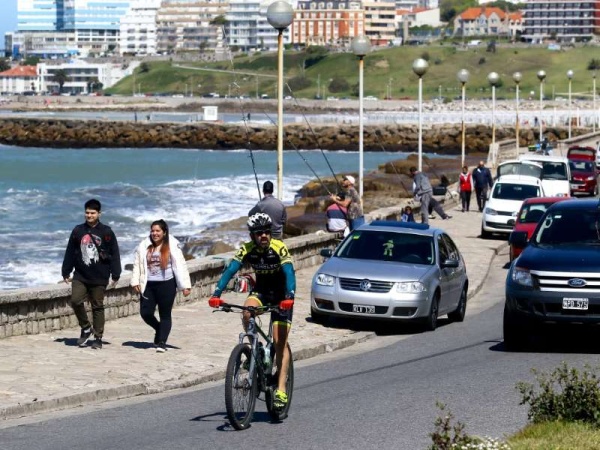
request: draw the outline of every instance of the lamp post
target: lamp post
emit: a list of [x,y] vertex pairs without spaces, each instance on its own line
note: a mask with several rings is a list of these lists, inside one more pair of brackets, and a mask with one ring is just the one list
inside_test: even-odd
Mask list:
[[278,122],[277,145],[277,197],[281,200],[283,196],[283,31],[293,22],[293,9],[290,4],[282,0],[278,0],[269,5],[267,12],[267,20],[270,25],[278,31],[278,82],[277,86],[278,104]]
[[363,114],[363,101],[364,79],[363,72],[364,74],[364,56],[370,51],[370,41],[366,36],[361,35],[354,38],[351,45],[352,50],[359,60],[359,195],[362,202],[363,194],[363,173],[364,169],[363,164],[363,152],[364,142],[363,137],[364,133]]
[[572,91],[572,79],[574,75],[574,73],[572,70],[568,70],[566,76],[567,74],[568,82],[568,105],[569,109],[568,116],[568,138],[571,139],[572,133],[572,95],[571,97]]
[[[496,86],[499,81],[499,75],[495,72],[489,73],[487,78],[489,83],[492,87],[492,144],[495,145],[495,134],[496,130],[495,121],[495,92]],[[494,160],[495,163],[495,157]]]
[[537,72],[537,78],[539,79],[540,83],[540,116],[538,122],[539,120],[539,139],[540,143],[542,141],[543,129],[542,123],[543,101],[543,84],[546,77],[546,72],[542,70],[541,70]]
[[515,82],[516,88],[515,92],[516,94],[516,121],[515,125],[516,143],[516,156],[518,157],[520,146],[520,131],[519,108],[519,85],[523,75],[519,72],[514,72],[513,75],[513,81]]
[[593,131],[595,134],[596,122],[597,118],[596,103],[596,73],[594,70],[593,77],[593,112],[592,117],[593,127]]
[[417,75],[419,79],[418,88],[418,170],[421,171],[422,169],[422,78],[426,73],[428,68],[428,64],[426,60],[419,58],[414,61],[412,66],[413,72]]
[[468,81],[469,77],[469,71],[465,69],[461,69],[457,74],[457,78],[461,83],[462,103],[461,126],[461,167],[465,165],[465,141],[466,137],[465,116],[465,86]]

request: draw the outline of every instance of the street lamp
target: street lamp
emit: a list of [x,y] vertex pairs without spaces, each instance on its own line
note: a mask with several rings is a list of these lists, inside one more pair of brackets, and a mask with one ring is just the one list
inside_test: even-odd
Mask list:
[[414,61],[412,66],[413,72],[417,75],[419,79],[418,88],[418,170],[421,171],[422,169],[422,78],[428,70],[428,64],[426,60],[419,58]]
[[283,196],[283,31],[293,22],[293,9],[290,4],[282,0],[278,0],[269,5],[267,12],[267,20],[271,26],[278,31],[278,83],[277,87],[278,101],[278,122],[277,145],[277,197],[281,200]]
[[592,119],[593,125],[593,131],[595,134],[596,122],[597,118],[596,103],[596,73],[594,70],[593,77],[593,110]]
[[520,146],[520,131],[519,108],[519,85],[523,75],[519,72],[514,72],[513,75],[513,79],[515,83],[516,87],[516,110],[515,108],[516,114],[516,122],[515,127],[516,133],[515,131],[516,137],[516,156],[518,157]]
[[370,41],[366,36],[361,35],[354,38],[351,45],[352,50],[359,60],[359,195],[362,202],[363,194],[363,173],[364,169],[363,164],[363,151],[364,143],[363,136],[364,132],[363,115],[363,100],[364,78],[363,74],[364,70],[364,56],[370,51]]
[[[496,130],[495,119],[495,92],[496,86],[499,81],[499,75],[495,72],[489,73],[487,78],[489,83],[492,87],[492,145],[496,144],[495,143],[495,134]],[[494,155],[494,164],[495,162],[495,147],[493,147]]]
[[567,74],[568,82],[568,104],[569,108],[568,117],[568,138],[571,139],[572,133],[572,96],[571,98],[572,90],[572,79],[574,75],[574,73],[572,70],[568,70],[566,76]]
[[461,131],[462,135],[461,142],[461,167],[465,165],[465,141],[466,137],[465,116],[465,86],[468,81],[469,77],[469,71],[465,69],[461,69],[457,74],[457,79],[461,82],[462,88],[462,104],[461,127]]
[[546,77],[546,72],[542,70],[541,70],[537,72],[537,78],[539,79],[540,83],[540,112],[539,116],[540,116],[538,121],[539,123],[539,139],[540,143],[542,141],[543,129],[542,125],[543,99],[543,84]]

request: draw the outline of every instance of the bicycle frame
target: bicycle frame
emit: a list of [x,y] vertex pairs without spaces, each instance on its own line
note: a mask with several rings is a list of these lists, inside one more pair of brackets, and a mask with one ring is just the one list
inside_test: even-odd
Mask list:
[[[260,338],[261,336],[267,345],[263,345],[263,349],[266,353],[268,345],[272,346],[274,345],[272,337],[273,329],[273,324],[271,318],[269,324],[269,330],[266,334],[257,323],[256,318],[256,311],[251,311],[251,316],[248,323],[247,330],[239,334],[239,343],[244,344],[246,337],[251,345],[251,349],[252,359],[251,357],[249,372],[252,373],[258,369],[261,377],[257,379],[260,388],[263,369],[270,369],[263,366],[263,355],[260,354],[259,349]],[[261,362],[258,365],[257,362]]]

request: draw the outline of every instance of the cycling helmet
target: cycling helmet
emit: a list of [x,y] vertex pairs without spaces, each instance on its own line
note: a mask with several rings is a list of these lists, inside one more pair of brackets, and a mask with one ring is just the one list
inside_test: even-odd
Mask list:
[[272,221],[268,214],[262,213],[257,213],[251,216],[250,216],[247,222],[247,225],[250,232],[253,232],[265,230],[271,230],[272,225]]

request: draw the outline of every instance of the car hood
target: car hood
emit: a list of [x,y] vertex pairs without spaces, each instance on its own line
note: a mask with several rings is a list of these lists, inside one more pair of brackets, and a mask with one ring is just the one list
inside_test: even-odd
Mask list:
[[544,247],[531,246],[527,246],[516,262],[517,266],[535,270],[559,272],[573,272],[575,267],[578,272],[600,272],[600,245],[596,246],[587,244],[571,245],[564,244],[556,246],[542,246]]
[[522,204],[522,200],[511,200],[499,199],[495,198],[489,200],[486,204],[486,206],[497,211],[513,212],[515,216],[520,209]]
[[592,171],[584,171],[574,170],[570,173],[572,174],[572,178],[577,179],[585,179],[589,177],[595,177],[596,173]]
[[433,265],[419,265],[404,263],[377,261],[369,261],[354,259],[333,257],[322,265],[318,272],[325,273],[336,277],[362,279],[397,281],[418,281],[424,279],[429,272],[437,270],[437,266]]

